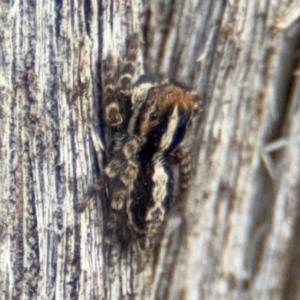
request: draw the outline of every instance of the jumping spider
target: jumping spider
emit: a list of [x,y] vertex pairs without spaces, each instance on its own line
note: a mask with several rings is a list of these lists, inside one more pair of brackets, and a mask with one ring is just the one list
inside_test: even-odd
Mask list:
[[[104,85],[104,118],[108,126],[112,128],[113,136],[110,148],[111,158],[102,175],[92,188],[84,203],[88,203],[95,191],[101,191],[105,186],[108,190],[110,205],[107,226],[111,238],[118,235],[118,223],[125,227],[137,237],[142,247],[149,247],[153,237],[157,234],[174,203],[174,176],[172,166],[175,162],[180,164],[180,176],[181,190],[185,190],[188,186],[190,166],[190,154],[182,148],[182,142],[190,128],[193,114],[198,104],[196,95],[177,82],[164,78],[156,76],[141,75],[133,85],[131,81],[134,73],[134,63],[128,59],[123,69],[119,72],[121,76],[118,83],[114,85],[115,77],[112,56],[108,57],[103,63]],[[128,46],[127,53],[134,53],[134,47]]]

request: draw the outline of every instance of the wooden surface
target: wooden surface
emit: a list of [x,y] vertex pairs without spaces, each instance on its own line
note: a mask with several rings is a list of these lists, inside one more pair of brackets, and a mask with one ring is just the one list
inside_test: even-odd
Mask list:
[[[279,299],[300,299],[299,221],[300,183],[300,140],[299,69],[300,1],[222,1],[218,0],[180,1],[102,1],[31,1],[1,1],[0,6],[0,127],[0,299]],[[74,209],[97,177],[105,162],[103,149],[106,145],[101,117],[101,59],[112,49],[117,56],[123,57],[126,37],[132,33],[140,34],[139,72],[164,73],[183,81],[197,90],[202,101],[203,111],[195,125],[191,145],[193,156],[193,178],[188,195],[183,195],[165,227],[154,250],[143,252],[133,245],[127,252],[112,250],[113,264],[109,266],[103,251],[103,226],[105,217],[101,195],[81,215]]]

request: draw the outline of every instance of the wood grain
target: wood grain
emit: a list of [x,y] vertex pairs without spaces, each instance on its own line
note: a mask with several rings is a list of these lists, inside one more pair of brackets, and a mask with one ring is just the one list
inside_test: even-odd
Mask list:
[[[126,1],[37,1],[1,1],[0,6],[0,170],[0,299],[262,299],[300,299],[299,257],[300,141],[299,69],[300,1],[246,1],[194,0]],[[107,199],[100,195],[81,215],[75,209],[105,165],[105,135],[101,112],[101,61],[109,50],[121,57],[124,53],[126,37],[133,33],[139,34],[141,49],[138,58],[140,65],[139,72],[163,73],[182,81],[197,90],[202,102],[203,111],[195,125],[191,143],[193,155],[193,178],[189,194],[183,195],[164,229],[154,250],[143,252],[133,245],[126,251],[112,249],[109,258],[103,247]]]

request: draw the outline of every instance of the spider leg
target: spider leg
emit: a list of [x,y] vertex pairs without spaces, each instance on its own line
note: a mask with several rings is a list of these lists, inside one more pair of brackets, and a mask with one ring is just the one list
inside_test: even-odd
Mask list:
[[[120,170],[120,174],[114,180],[110,181],[112,189],[110,206],[108,211],[105,242],[107,246],[121,242],[121,244],[125,244],[128,239],[127,235],[128,231],[124,223],[125,215],[125,211],[124,210],[126,202],[131,196],[132,191],[134,187],[138,172],[138,162],[136,159],[132,159],[123,164]],[[123,218],[119,217],[123,214]]]
[[189,186],[190,180],[191,161],[191,157],[190,152],[185,150],[183,147],[179,147],[171,154],[170,155],[169,159],[171,164],[179,164],[180,168],[180,188],[181,192],[183,192],[187,190]]
[[123,120],[121,108],[118,101],[115,89],[116,81],[117,64],[114,59],[113,55],[110,53],[102,62],[102,67],[103,87],[104,109],[104,118],[107,125],[111,127],[118,127],[122,126],[124,120]]
[[89,190],[84,200],[83,201],[78,203],[77,208],[77,209],[79,212],[83,212],[90,203],[96,191],[101,191],[104,186],[104,178],[105,177],[101,176],[100,177],[95,183]]
[[100,192],[104,187],[106,182],[113,179],[119,175],[122,165],[122,163],[117,159],[113,159],[104,170],[104,174],[99,177],[99,178],[89,190],[84,200],[78,204],[77,209],[81,212],[85,210],[85,209],[90,203],[95,193]]
[[[106,183],[104,182],[115,181],[114,179],[119,176],[120,173],[124,166],[124,162],[123,164],[118,158],[114,158],[108,165],[105,169],[103,175],[99,177],[99,178],[89,190],[84,200],[78,204],[78,210],[81,212],[88,206],[93,197],[95,193],[99,192],[104,188],[105,184]],[[118,201],[120,197],[117,197],[117,198],[114,202],[118,203]],[[116,208],[119,205],[115,205]]]
[[114,59],[113,52],[110,52],[102,62],[102,70],[104,97],[104,118],[107,125],[118,131],[126,132],[127,125],[131,115],[131,109],[132,105],[131,100],[131,92],[132,84],[135,80],[138,72],[137,71],[139,65],[137,61],[139,57],[139,42],[137,34],[131,34],[126,41],[126,48],[124,56],[122,60],[124,63],[119,60]]
[[141,140],[136,136],[130,136],[123,140],[124,146],[118,151],[116,155],[109,163],[105,169],[103,174],[96,182],[89,191],[84,201],[79,203],[78,207],[79,211],[83,211],[89,203],[95,193],[101,191],[105,185],[105,183],[109,182],[112,193],[112,198],[111,205],[112,209],[119,210],[123,208],[123,204],[127,195],[132,191],[134,184],[138,171],[138,163],[137,154],[140,148],[141,144]]

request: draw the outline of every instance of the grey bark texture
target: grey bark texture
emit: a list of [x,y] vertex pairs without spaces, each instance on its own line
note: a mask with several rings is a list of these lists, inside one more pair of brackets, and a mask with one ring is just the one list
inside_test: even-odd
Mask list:
[[[109,1],[81,0],[51,1],[47,0],[3,1],[0,6],[0,196],[0,299],[280,299],[300,299],[300,220],[299,216],[300,188],[300,94],[299,67],[300,1],[259,0],[227,1],[213,0]],[[189,193],[182,196],[162,231],[154,250],[142,251],[133,245],[128,251],[113,250],[113,264],[108,266],[103,249],[103,225],[105,221],[101,195],[81,214],[74,209],[98,176],[105,162],[103,148],[106,144],[101,113],[101,61],[109,51],[114,51],[117,59],[123,58],[126,37],[137,32],[140,42],[140,72],[164,73],[184,82],[196,89],[201,99],[203,110],[195,125],[191,145],[193,156],[193,175]]]

